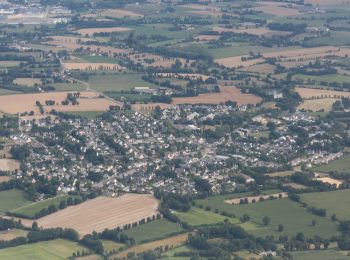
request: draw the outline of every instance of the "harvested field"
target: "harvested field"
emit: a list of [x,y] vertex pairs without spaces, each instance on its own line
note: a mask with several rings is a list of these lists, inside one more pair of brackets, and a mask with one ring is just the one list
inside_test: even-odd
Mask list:
[[183,233],[185,234],[182,234],[163,239],[148,243],[137,245],[130,248],[115,255],[113,255],[108,259],[114,259],[115,257],[122,258],[127,256],[129,252],[139,253],[144,252],[149,250],[153,250],[161,246],[164,247],[167,245],[171,247],[177,246],[185,243],[187,239],[188,235],[188,233]]
[[242,71],[249,72],[257,73],[268,74],[273,74],[275,69],[275,66],[270,64],[265,63],[263,64],[259,64],[248,67],[243,68]]
[[[120,104],[109,99],[98,96],[101,94],[94,92],[80,92],[80,98],[78,98],[79,105],[74,105],[70,104],[65,106],[60,103],[66,99],[68,93],[75,93],[73,92],[54,92],[52,93],[19,94],[0,96],[0,111],[7,113],[13,114],[34,111],[35,115],[40,115],[39,109],[36,105],[36,101],[38,101],[45,106],[44,107],[45,113],[49,112],[53,110],[64,112],[79,111],[107,111],[110,106],[115,106]],[[52,106],[46,106],[44,105],[47,100],[53,100],[57,103]]]
[[340,99],[334,98],[325,98],[321,99],[314,99],[306,100],[301,104],[298,107],[298,109],[303,110],[310,110],[314,112],[316,112],[322,110],[322,109],[327,112],[331,111],[332,109],[333,104]]
[[262,6],[258,7],[252,8],[257,11],[261,11],[267,14],[278,16],[295,16],[300,14],[300,13],[297,9],[280,6]]
[[189,8],[189,9],[193,9],[201,11],[205,11],[220,12],[221,10],[221,8],[219,7],[210,6],[206,5],[196,4],[184,4],[186,5],[182,5],[182,7]]
[[16,170],[20,168],[20,164],[19,161],[12,159],[0,159],[0,171],[12,171]]
[[350,96],[350,92],[346,92],[330,90],[317,89],[305,88],[300,87],[296,87],[295,89],[303,99],[307,99],[324,98],[338,98],[345,97],[349,98]]
[[234,57],[229,57],[215,60],[215,62],[226,67],[231,68],[247,67],[252,66],[265,61],[264,59],[260,58],[243,61],[241,59],[247,56],[236,56]]
[[41,79],[37,78],[17,78],[13,80],[13,83],[19,85],[32,87],[36,85],[42,85],[42,83]]
[[0,233],[0,240],[3,240],[8,241],[18,237],[26,237],[28,231],[17,229],[12,229],[8,230],[2,231]]
[[339,187],[343,182],[339,180],[328,177],[319,177],[321,178],[317,178],[314,180],[320,181],[324,183],[327,183],[331,185],[336,185],[336,187]]
[[84,235],[92,232],[93,231],[101,232],[106,228],[112,228],[121,227],[126,224],[130,224],[138,221],[144,218],[151,217],[157,214],[158,202],[152,195],[140,194],[126,194],[117,198],[103,197],[99,197],[88,201],[76,206],[72,206],[65,209],[39,219],[38,222],[39,226],[46,228],[62,227],[75,229],[79,234]]
[[257,202],[262,198],[265,200],[270,199],[268,198],[274,197],[275,199],[280,198],[284,198],[288,197],[288,193],[284,192],[282,192],[280,193],[270,194],[268,195],[252,196],[240,198],[231,199],[227,200],[224,200],[225,203],[232,204],[237,205],[235,204],[240,204],[240,202],[243,198],[244,200],[247,199],[248,201],[248,203],[253,203],[253,201]]
[[238,105],[247,104],[256,104],[261,102],[261,98],[252,94],[246,94],[241,92],[238,88],[231,86],[220,86],[221,93],[215,93],[201,94],[195,97],[189,97],[173,98],[173,104],[215,104],[219,104],[228,101],[235,101]]
[[130,28],[120,27],[111,27],[109,28],[91,28],[81,29],[77,31],[80,34],[84,36],[86,35],[91,36],[92,36],[96,33],[107,33],[120,32],[124,32],[132,30]]
[[132,17],[143,17],[143,15],[141,14],[136,13],[131,11],[120,9],[108,9],[104,11],[103,11],[98,14],[98,16],[106,16],[115,18]]
[[120,71],[122,70],[125,69],[125,68],[117,64],[111,63],[89,63],[73,62],[69,62],[67,63],[63,63],[63,67],[67,70],[86,70],[90,71],[97,70],[101,70]]

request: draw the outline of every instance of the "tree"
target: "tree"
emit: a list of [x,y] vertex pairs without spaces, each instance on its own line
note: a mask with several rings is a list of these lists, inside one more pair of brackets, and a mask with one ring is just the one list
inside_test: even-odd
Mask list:
[[269,225],[270,222],[270,218],[268,217],[264,217],[262,221],[265,226]]
[[284,226],[281,224],[279,224],[278,227],[278,231],[281,232],[284,230]]
[[313,225],[311,226],[316,226],[316,221],[314,220],[312,220],[311,224]]
[[162,115],[162,111],[160,107],[158,106],[156,106],[154,110],[153,115],[155,119],[161,119]]

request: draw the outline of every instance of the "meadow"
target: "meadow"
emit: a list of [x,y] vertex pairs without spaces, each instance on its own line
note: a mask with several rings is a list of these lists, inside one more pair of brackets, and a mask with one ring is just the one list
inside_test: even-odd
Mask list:
[[25,205],[30,203],[31,201],[27,198],[25,193],[22,191],[16,189],[12,189],[12,190],[1,191],[0,194],[0,213],[4,213]]
[[344,156],[344,157],[334,160],[327,164],[313,167],[312,170],[316,172],[322,172],[326,173],[331,172],[335,172],[350,171],[350,156]]
[[291,252],[291,256],[292,255],[294,260],[320,260],[318,259],[327,260],[345,260],[349,259],[349,256],[347,256],[347,252],[341,252],[333,250],[316,250],[312,251],[305,251]]
[[340,190],[336,191],[322,192],[300,194],[301,200],[311,206],[314,206],[318,208],[323,208],[327,210],[327,214],[329,217],[334,213],[340,220],[345,220],[349,219],[350,211],[349,204],[350,190]]
[[135,227],[124,232],[125,234],[134,239],[135,239],[136,243],[141,243],[146,241],[150,241],[164,238],[180,232],[183,231],[179,224],[171,222],[165,219],[162,219],[154,221]]
[[335,83],[346,83],[350,82],[350,76],[343,75],[339,74],[335,74],[323,75],[319,76],[305,75],[298,74],[293,76],[293,79],[297,80],[310,81],[320,82]]

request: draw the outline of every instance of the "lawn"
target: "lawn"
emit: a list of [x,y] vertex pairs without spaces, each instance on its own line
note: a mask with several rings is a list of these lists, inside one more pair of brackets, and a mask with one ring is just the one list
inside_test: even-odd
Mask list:
[[36,243],[3,249],[0,250],[0,260],[46,260],[48,259],[53,260],[57,260],[66,259],[71,256],[75,252],[80,251],[89,251],[87,249],[77,244],[77,243],[61,239]]
[[[222,196],[216,196],[215,200],[203,200],[198,202],[205,206],[210,206],[212,210],[218,209],[220,211],[225,211],[240,217],[246,214],[250,217],[250,221],[262,227],[257,229],[247,229],[248,232],[258,236],[274,235],[275,236],[286,235],[291,236],[296,235],[297,232],[302,232],[307,236],[312,236],[317,235],[328,238],[337,233],[337,228],[335,224],[326,218],[313,215],[299,204],[287,199],[278,199],[254,203],[255,204],[235,205],[230,205],[223,202]],[[262,219],[265,217],[269,217],[271,221],[269,225],[265,228],[262,224]],[[284,232],[277,232],[277,227],[279,224],[283,224],[284,228]],[[311,227],[311,221],[316,220],[316,227]]]
[[15,209],[30,203],[31,201],[27,198],[25,193],[22,191],[16,189],[12,189],[12,190],[1,191],[0,194],[0,213],[4,213]]
[[333,250],[316,250],[312,251],[307,251],[291,252],[291,256],[292,255],[294,260],[320,260],[318,259],[327,260],[345,260],[349,259],[349,255],[348,257],[345,252],[341,252]]
[[106,91],[115,91],[130,90],[136,87],[145,87],[156,88],[157,86],[147,82],[142,79],[143,74],[133,73],[125,74],[118,74],[94,75],[90,76],[89,83],[92,89],[103,92]]
[[327,210],[327,215],[330,216],[334,213],[340,220],[345,220],[349,219],[350,211],[350,190],[340,190],[338,191],[321,192],[300,194],[301,200],[311,206],[314,206],[318,208],[323,208]]
[[53,204],[54,205],[55,205],[57,209],[61,201],[66,200],[70,196],[66,195],[65,196],[61,196],[52,198],[37,202],[32,203],[28,205],[23,206],[11,211],[11,213],[21,214],[22,215],[27,217],[28,218],[34,218],[36,214],[37,213],[41,211],[43,209],[48,207],[48,206]]
[[155,240],[164,238],[176,233],[182,232],[182,228],[178,224],[162,219],[160,220],[152,221],[152,222],[137,226],[137,227],[125,231],[125,234],[134,239],[138,243]]
[[344,157],[337,159],[327,164],[318,166],[312,168],[313,171],[318,172],[324,172],[326,173],[334,171],[340,172],[343,171],[350,171],[350,156],[344,156]]

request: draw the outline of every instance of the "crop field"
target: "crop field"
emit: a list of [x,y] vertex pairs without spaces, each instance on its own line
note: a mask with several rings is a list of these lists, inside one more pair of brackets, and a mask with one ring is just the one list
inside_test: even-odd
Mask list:
[[36,213],[40,212],[41,210],[46,208],[50,205],[55,205],[57,209],[61,201],[66,200],[67,200],[69,196],[67,195],[65,196],[60,196],[33,203],[20,207],[15,210],[11,211],[11,213],[21,214],[22,215],[27,217],[28,218],[34,218]]
[[0,159],[0,171],[9,171],[11,172],[15,170],[20,168],[20,162],[16,160],[12,159]]
[[301,200],[312,206],[318,207],[319,208],[323,208],[327,210],[327,215],[330,216],[334,213],[340,220],[348,220],[350,212],[349,204],[350,200],[350,190],[346,189],[348,190],[343,190],[324,192],[310,193],[300,194]]
[[342,4],[347,1],[341,0],[305,0],[305,3],[316,5],[337,5]]
[[298,109],[302,110],[306,110],[306,111],[310,110],[314,112],[316,112],[322,110],[322,109],[327,112],[331,111],[333,107],[333,104],[340,99],[332,98],[324,98],[322,99],[314,99],[306,100],[298,106]]
[[237,88],[232,86],[220,86],[220,93],[201,94],[195,97],[189,97],[173,98],[173,104],[214,104],[218,104],[223,103],[227,101],[235,101],[238,105],[247,104],[255,104],[260,103],[262,99],[256,95],[243,93]]
[[80,34],[84,36],[86,35],[91,36],[92,36],[96,33],[105,33],[122,32],[126,32],[131,30],[130,28],[120,27],[112,27],[108,28],[91,28],[81,29],[77,31]]
[[11,114],[34,111],[35,114],[40,114],[39,109],[36,105],[36,101],[40,101],[40,103],[44,105],[46,100],[54,100],[56,103],[56,105],[50,106],[44,106],[45,111],[49,112],[54,109],[54,110],[63,112],[78,111],[106,111],[110,108],[108,107],[117,105],[117,103],[105,98],[99,97],[99,94],[94,92],[81,92],[80,98],[78,99],[79,105],[74,105],[70,104],[65,106],[60,103],[66,99],[68,92],[57,92],[55,93],[47,93],[25,94],[8,95],[4,96],[0,96],[0,111]]
[[[337,233],[337,228],[335,224],[326,218],[313,215],[300,205],[286,198],[284,199],[280,199],[270,200],[258,203],[238,205],[229,205],[223,201],[231,197],[227,195],[223,196],[216,196],[208,199],[196,201],[198,205],[202,204],[205,207],[209,205],[212,211],[217,209],[221,212],[225,211],[234,215],[240,217],[246,214],[250,217],[250,221],[261,227],[261,228],[246,230],[254,235],[258,236],[275,235],[273,236],[286,235],[294,235],[298,232],[302,232],[308,236],[312,236],[317,235],[328,238]],[[264,227],[261,220],[266,216],[270,218],[271,222],[268,226]],[[283,224],[284,228],[284,232],[278,232],[276,227],[280,224]],[[311,220],[315,220],[317,223],[316,228],[311,225]]]
[[238,28],[240,29],[234,28],[217,27],[213,27],[213,31],[219,32],[220,33],[225,32],[244,33],[250,34],[258,36],[272,37],[273,36],[285,36],[290,35],[290,32],[277,31],[262,27],[260,28]]
[[141,243],[146,241],[150,241],[162,239],[176,233],[183,231],[179,224],[171,222],[165,219],[161,219],[159,220],[153,221],[130,229],[124,232],[126,234],[130,237],[134,239],[135,239],[136,243]]
[[275,66],[270,64],[265,63],[263,64],[259,64],[248,67],[243,68],[242,71],[249,72],[259,73],[266,74],[273,74],[275,69]]
[[0,61],[0,68],[4,68],[15,67],[20,65],[20,61]]
[[312,170],[316,172],[322,172],[326,173],[334,171],[341,172],[343,171],[348,172],[350,171],[350,156],[344,156],[344,157],[334,160],[327,164],[313,167]]
[[248,60],[243,61],[242,58],[246,57],[244,56],[236,56],[234,57],[221,58],[214,61],[220,65],[230,68],[247,67],[255,65],[261,63],[263,63],[265,60],[261,58],[254,59]]
[[282,193],[278,193],[266,195],[251,196],[240,198],[236,198],[232,199],[224,200],[224,202],[230,204],[235,205],[239,204],[241,199],[247,199],[248,201],[248,203],[253,203],[254,200],[257,204],[259,201],[259,199],[263,198],[265,200],[270,199],[268,198],[273,197],[277,199],[280,198],[286,198],[288,197],[288,193],[284,192],[280,192]]
[[113,241],[107,240],[101,240],[102,243],[104,248],[105,252],[109,252],[115,250],[117,250],[125,246],[125,244],[119,243]]
[[84,250],[85,251],[89,251],[87,249],[77,244],[77,243],[61,239],[56,240],[41,242],[2,249],[0,251],[0,260],[26,260],[30,259],[41,260],[61,260],[66,259],[71,256],[75,252]]
[[296,9],[292,8],[288,8],[281,6],[262,6],[258,7],[255,7],[254,10],[261,11],[267,14],[278,16],[283,16],[281,17],[290,16],[295,16],[300,14],[300,12]]
[[295,89],[303,99],[320,98],[333,98],[350,97],[350,92],[345,92],[332,90],[316,89],[312,88],[296,87]]
[[338,83],[349,83],[350,81],[350,76],[338,74],[324,75],[319,76],[303,75],[298,74],[294,76],[293,75],[293,79],[298,80],[302,80],[305,82],[310,82],[308,81],[315,82],[319,82]]
[[315,180],[320,181],[324,183],[327,183],[332,185],[336,185],[336,187],[338,187],[344,182],[333,178],[327,177],[318,177],[320,178],[316,178]]
[[74,62],[65,62],[64,64],[63,62],[63,67],[67,70],[89,70],[87,71],[101,70],[120,71],[126,68],[114,63],[92,63]]
[[23,230],[19,229],[8,229],[10,230],[0,231],[0,240],[3,240],[8,241],[16,238],[17,237],[26,237],[28,231]]
[[27,198],[25,193],[22,191],[16,189],[12,189],[12,190],[1,191],[0,194],[0,213],[4,213],[15,209],[22,206],[30,203],[30,202]]
[[332,250],[312,250],[310,251],[301,251],[291,252],[291,254],[294,260],[320,260],[318,259],[327,260],[346,260],[350,257],[346,254],[349,253],[344,251],[344,252]]
[[19,85],[32,87],[36,85],[42,85],[42,83],[41,79],[35,78],[17,78],[13,80],[13,83]]
[[143,244],[139,244],[117,254],[111,256],[109,259],[113,259],[116,257],[121,258],[126,257],[129,253],[134,252],[135,254],[143,252],[150,250],[153,250],[161,246],[165,247],[166,246],[176,246],[183,245],[186,241],[188,236],[188,232],[183,234],[177,235],[167,238]]
[[108,91],[113,91],[130,90],[136,87],[145,87],[156,88],[157,86],[147,82],[142,79],[143,74],[136,74],[138,73],[131,74],[127,74],[119,73],[121,74],[101,75],[96,75],[90,76],[89,81],[90,86],[95,90],[103,92]]
[[131,17],[137,17],[135,18],[143,17],[143,15],[138,13],[122,9],[108,9],[98,13],[97,17],[98,16],[103,16],[116,18]]
[[151,217],[157,214],[158,202],[153,196],[149,195],[130,194],[126,194],[117,198],[101,197],[96,198],[75,206],[72,206],[65,209],[39,219],[38,224],[44,228],[61,227],[72,228],[76,230],[79,234],[84,235],[95,231],[99,232],[104,230],[106,228],[112,228],[121,227],[126,224],[131,224],[144,218]]

